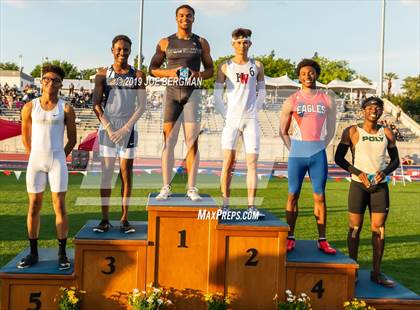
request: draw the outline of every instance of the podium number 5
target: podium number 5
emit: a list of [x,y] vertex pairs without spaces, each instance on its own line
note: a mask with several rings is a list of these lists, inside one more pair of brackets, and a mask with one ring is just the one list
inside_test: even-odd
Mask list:
[[34,293],[30,293],[29,300],[29,302],[34,304],[35,306],[35,308],[29,308],[26,310],[40,310],[42,304],[40,299],[39,299],[41,296],[41,292],[36,292]]
[[318,298],[322,298],[322,296],[325,291],[324,287],[323,289],[323,284],[322,280],[319,280],[311,290],[311,292],[316,293]]
[[109,275],[115,272],[115,268],[116,269],[114,264],[115,262],[116,261],[114,257],[110,256],[105,258],[107,259],[106,260],[110,261],[108,262],[110,263],[106,266],[109,266],[109,271],[102,271],[104,270],[100,271],[104,274]]

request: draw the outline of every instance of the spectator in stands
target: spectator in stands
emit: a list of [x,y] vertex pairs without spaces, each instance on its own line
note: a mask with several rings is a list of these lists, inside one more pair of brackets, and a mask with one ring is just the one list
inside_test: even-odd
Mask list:
[[396,121],[397,122],[399,122],[401,115],[402,111],[401,107],[397,106]]
[[69,97],[73,96],[74,94],[74,84],[72,83],[70,83],[69,88]]

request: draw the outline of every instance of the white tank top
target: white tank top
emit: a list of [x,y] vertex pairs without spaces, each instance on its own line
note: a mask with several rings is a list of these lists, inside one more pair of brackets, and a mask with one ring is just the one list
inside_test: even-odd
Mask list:
[[64,129],[65,115],[64,110],[65,102],[60,98],[55,108],[50,111],[46,111],[41,107],[40,98],[37,98],[32,101],[32,110],[31,114],[32,122],[31,151],[46,153],[58,151],[64,151]]
[[[385,156],[388,144],[388,141],[384,131],[384,127],[379,128],[376,134],[370,134],[363,129],[358,126],[356,126],[359,135],[359,139],[354,148],[353,161],[353,165],[358,169],[368,174],[376,174],[376,172],[383,170],[386,166]],[[358,182],[362,182],[356,175],[352,175],[352,179]],[[386,182],[385,178],[382,182]]]
[[227,103],[227,108],[226,119],[228,120],[232,119],[253,118],[257,118],[256,88],[257,84],[257,68],[254,59],[249,59],[248,63],[241,65],[237,64],[230,60],[227,63],[226,77]]

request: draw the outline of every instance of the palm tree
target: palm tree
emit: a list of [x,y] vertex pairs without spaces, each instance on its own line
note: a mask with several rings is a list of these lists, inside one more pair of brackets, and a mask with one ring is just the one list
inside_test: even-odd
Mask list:
[[388,81],[387,88],[387,94],[388,98],[390,97],[392,85],[392,81],[395,80],[399,79],[398,75],[397,74],[392,72],[387,72],[389,73],[385,73],[384,78],[384,79]]

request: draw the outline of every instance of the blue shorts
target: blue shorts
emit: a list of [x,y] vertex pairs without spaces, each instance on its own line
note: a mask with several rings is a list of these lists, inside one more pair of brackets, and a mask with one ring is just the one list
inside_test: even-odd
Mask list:
[[311,156],[307,157],[289,157],[288,164],[288,193],[299,194],[301,190],[303,180],[305,176],[306,172],[308,172],[312,185],[314,193],[319,194],[324,194],[325,190],[326,182],[328,174],[328,166],[326,154],[325,150],[322,150]]

